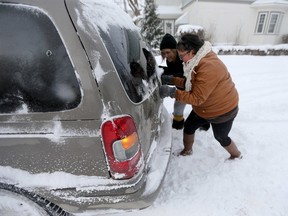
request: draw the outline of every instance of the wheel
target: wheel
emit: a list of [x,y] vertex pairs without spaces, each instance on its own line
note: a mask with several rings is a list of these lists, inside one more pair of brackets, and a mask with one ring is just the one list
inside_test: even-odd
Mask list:
[[2,189],[1,189],[0,190],[0,215],[11,216],[19,215],[26,216],[49,216],[45,210],[43,209],[37,204],[26,197],[22,195],[6,190]]
[[60,207],[52,203],[48,200],[38,195],[21,188],[19,188],[13,185],[2,183],[0,181],[0,215],[11,216],[21,215],[22,216],[73,216],[66,212]]

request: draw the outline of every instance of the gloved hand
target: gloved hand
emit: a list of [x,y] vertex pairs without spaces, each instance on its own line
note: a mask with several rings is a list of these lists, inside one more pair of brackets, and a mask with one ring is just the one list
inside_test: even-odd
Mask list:
[[173,75],[162,75],[161,78],[162,85],[167,84],[173,85]]
[[163,85],[159,87],[159,94],[162,99],[169,96],[169,97],[174,98],[176,93],[176,87],[171,87],[167,85]]

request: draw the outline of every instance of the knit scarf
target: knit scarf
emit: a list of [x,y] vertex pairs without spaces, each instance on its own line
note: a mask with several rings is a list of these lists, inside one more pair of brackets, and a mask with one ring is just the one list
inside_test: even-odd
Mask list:
[[196,73],[194,70],[194,69],[199,63],[201,59],[209,53],[212,49],[212,46],[209,41],[205,41],[203,45],[198,51],[194,57],[185,63],[183,61],[183,65],[184,75],[186,77],[185,90],[187,91],[191,91],[192,85],[191,81],[192,77],[192,73]]

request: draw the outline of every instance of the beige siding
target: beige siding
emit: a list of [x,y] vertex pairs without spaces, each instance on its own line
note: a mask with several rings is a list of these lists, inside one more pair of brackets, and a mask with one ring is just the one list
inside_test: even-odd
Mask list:
[[[185,17],[180,18],[176,21],[176,25],[180,24],[201,25],[205,30],[206,36],[213,44],[238,44],[242,45],[273,44],[278,44],[282,42],[281,39],[283,34],[288,34],[288,3],[283,3],[255,4],[252,3],[253,1],[244,0],[244,1],[237,0],[233,1],[224,1],[194,0],[182,7],[182,13]],[[277,33],[271,34],[267,33],[267,24],[266,22],[265,31],[261,34],[254,33],[257,25],[258,13],[268,11],[267,19],[268,21],[272,12],[281,12],[281,21]],[[181,2],[172,0],[156,0],[156,4],[161,5],[181,5]]]
[[250,7],[245,4],[230,4],[220,3],[203,2],[192,5],[183,11],[189,11],[190,18],[189,23],[192,24],[203,26],[205,30],[205,34],[208,39],[213,43],[218,44],[224,43],[225,44],[244,44],[248,43],[251,38],[251,33],[255,32],[254,31],[255,21],[255,12]]
[[[288,34],[287,6],[259,6],[255,7],[250,4],[237,3],[213,2],[206,1],[201,2],[200,1],[189,5],[189,6],[182,11],[189,13],[189,24],[203,26],[205,30],[207,39],[208,39],[215,44],[239,44],[243,45],[260,44],[278,44],[282,42],[281,38],[283,34]],[[267,11],[268,13],[267,19],[269,19],[271,12],[275,11],[282,13],[282,21],[277,34],[269,34],[265,33],[261,34],[256,34],[255,32],[258,16],[258,12]]]

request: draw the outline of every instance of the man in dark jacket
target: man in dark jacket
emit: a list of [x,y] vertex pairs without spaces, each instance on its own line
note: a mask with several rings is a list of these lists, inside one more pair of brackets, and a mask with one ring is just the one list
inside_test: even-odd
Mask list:
[[[174,37],[168,33],[164,35],[160,44],[160,49],[162,57],[166,59],[166,63],[167,67],[162,67],[164,71],[162,75],[171,75],[181,77],[183,77],[183,67],[182,62],[179,57],[176,48],[177,43]],[[184,119],[183,114],[185,107],[186,104],[179,102],[175,100],[174,104],[173,119],[172,128],[177,129],[182,129],[184,125]]]

